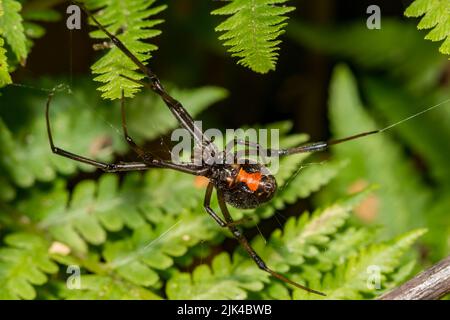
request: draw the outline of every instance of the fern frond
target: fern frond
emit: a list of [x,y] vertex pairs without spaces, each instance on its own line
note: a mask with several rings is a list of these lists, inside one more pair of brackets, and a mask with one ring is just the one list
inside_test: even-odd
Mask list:
[[[3,87],[8,84],[12,83],[12,81],[8,71],[8,64],[6,54],[6,49],[4,49],[4,42],[3,38],[0,37],[0,88]],[[1,29],[0,31],[0,36],[1,34]]]
[[[258,237],[253,242],[254,247],[271,267],[283,273],[289,273],[292,278],[299,282],[307,282],[309,286],[319,289],[327,293],[327,298],[350,299],[365,294],[376,294],[365,287],[367,282],[367,268],[374,265],[378,266],[380,270],[384,289],[399,284],[411,271],[411,262],[403,268],[399,264],[400,258],[418,237],[425,233],[423,229],[413,231],[389,241],[373,245],[373,233],[367,230],[344,227],[351,211],[370,190],[367,190],[339,202],[325,209],[316,211],[310,218],[305,214],[298,219],[292,218],[286,222],[283,232],[276,230],[266,244]],[[192,274],[176,272],[168,281],[166,292],[170,299],[217,299],[274,298],[290,298],[286,285],[275,282],[268,283],[268,275],[257,268],[244,251],[240,248],[234,253],[232,262],[227,252],[214,258],[211,267],[204,265],[197,267]],[[300,290],[294,290],[294,298],[318,298]],[[323,258],[324,253],[327,257]]]
[[[427,231],[423,229],[418,229],[397,237],[392,240],[377,244],[370,245],[362,250],[356,255],[352,257],[344,264],[339,265],[332,275],[330,274],[323,279],[322,288],[327,294],[327,299],[356,299],[361,298],[364,293],[373,295],[381,293],[381,287],[378,293],[368,285],[371,270],[376,268],[381,286],[386,287],[386,283],[387,275],[394,273],[395,269],[399,268],[400,258],[415,241]],[[305,298],[306,295],[298,290],[294,290],[294,298],[299,299]]]
[[232,261],[228,253],[221,253],[214,258],[210,267],[206,265],[199,266],[193,271],[192,275],[187,273],[177,273],[172,276],[167,283],[166,292],[167,296],[171,299],[186,299],[199,300],[226,299],[241,300],[246,298],[248,294],[247,291],[257,291],[263,289],[263,283],[267,281],[267,276],[261,272],[256,271],[253,265],[245,265]]
[[[146,40],[155,37],[162,32],[152,28],[164,21],[160,19],[154,19],[153,17],[165,9],[168,5],[162,5],[154,6],[156,0],[85,0],[87,8],[91,11],[101,9],[95,16],[111,33],[116,35],[125,45],[140,61],[144,63],[151,58],[151,52],[158,48],[154,45],[144,42]],[[121,77],[123,75],[136,80],[144,79],[144,75],[135,71],[139,68],[115,46],[108,51],[108,53],[95,63],[92,67],[92,72],[98,75],[95,80],[104,84],[97,89],[103,93],[101,97],[112,100],[120,98],[123,89],[126,97],[132,97],[139,91],[140,85]],[[109,40],[105,34],[99,30],[91,32],[91,37],[96,39]]]
[[7,236],[4,240],[7,246],[0,248],[0,288],[0,300],[7,299],[33,299],[37,296],[33,285],[41,285],[47,282],[48,278],[46,274],[52,274],[57,272],[58,268],[56,264],[49,259],[48,254],[48,244],[42,237],[31,234],[23,233],[15,233]]
[[354,227],[351,227],[344,231],[336,234],[332,241],[330,241],[325,251],[321,252],[317,257],[318,262],[312,267],[324,271],[330,271],[336,266],[344,263],[347,258],[348,257],[357,253],[358,249],[371,243],[375,237],[375,233],[373,229],[363,228],[358,229]]
[[[3,46],[5,45],[5,41],[1,36],[3,32],[0,26],[0,87],[0,88],[5,86],[6,85],[11,83],[11,78],[8,72],[8,60],[6,57],[6,50]],[[2,0],[0,0],[0,20],[4,14]]]
[[3,0],[0,3],[2,6],[3,15],[0,15],[0,34],[6,41],[15,55],[18,60],[22,63],[26,60],[27,54],[26,38],[23,25],[23,20],[20,11],[22,10],[22,6],[20,2],[13,0]]
[[414,259],[409,260],[411,261],[405,263],[397,268],[395,272],[390,275],[388,281],[384,283],[386,284],[384,286],[386,290],[394,288],[405,282],[411,275],[418,262]]
[[[152,219],[167,211],[178,213],[193,207],[198,203],[201,195],[193,186],[194,182],[192,177],[175,172],[161,172],[153,170],[147,173],[144,179],[137,174],[128,174],[124,181],[119,185],[118,176],[105,174],[101,178],[97,184],[92,181],[83,181],[75,187],[69,204],[69,193],[62,183],[56,185],[52,191],[41,192],[33,194],[32,201],[23,201],[17,205],[22,211],[38,223],[38,228],[49,231],[56,240],[67,244],[76,251],[87,252],[87,243],[102,244],[106,239],[106,231],[119,231],[125,226],[135,230],[145,224],[145,218]],[[186,195],[182,201],[175,202],[171,200],[175,185],[178,191]]]
[[[33,45],[33,40],[40,38],[45,34],[45,28],[38,24],[38,22],[51,22],[59,20],[61,16],[58,12],[51,9],[37,9],[22,11],[22,5],[23,1],[7,0],[0,0],[0,38],[4,38],[0,42],[5,42],[0,47],[0,88],[5,82],[10,83],[7,77],[1,74],[4,73],[3,68],[6,68],[10,73],[16,69],[20,63],[23,67],[26,63],[26,59],[30,52]],[[5,54],[2,48],[3,45],[8,45],[8,50],[12,52],[8,56],[8,65],[5,67],[7,61],[2,61]]]
[[163,298],[150,291],[140,286],[133,285],[125,281],[108,276],[92,275],[81,275],[80,282],[81,288],[73,290],[62,289],[62,296],[67,299],[82,300],[159,300]]
[[205,241],[210,239],[217,235],[217,228],[213,221],[206,215],[181,214],[178,218],[161,216],[159,222],[153,227],[146,225],[135,230],[132,237],[114,242],[107,242],[103,254],[107,263],[108,268],[115,271],[118,275],[136,285],[152,286],[156,284],[159,279],[159,275],[155,270],[164,271],[173,265],[173,257],[179,257],[187,253],[188,248],[197,244],[201,241]]
[[28,181],[27,174],[27,170],[24,166],[16,167],[16,164],[20,162],[20,158],[19,154],[15,150],[15,146],[12,134],[9,130],[1,118],[0,120],[0,151],[3,156],[0,161],[0,169],[5,172],[5,177],[10,176],[12,180],[16,181],[22,185],[26,185]]
[[343,225],[348,218],[353,207],[365,196],[366,192],[364,192],[350,197],[324,209],[318,209],[310,216],[306,213],[298,218],[292,217],[287,220],[283,227],[283,230],[278,229],[274,231],[266,245],[261,238],[256,238],[254,244],[255,247],[267,261],[270,261],[273,268],[282,272],[286,272],[293,266],[299,266],[308,258],[316,257],[320,252],[320,247],[329,242],[331,236],[337,229]]
[[405,15],[408,17],[418,17],[423,16],[417,27],[420,29],[432,29],[425,38],[426,39],[434,41],[444,41],[438,50],[443,54],[450,55],[450,0],[416,0],[405,10]]
[[229,50],[233,56],[239,58],[238,63],[259,73],[266,73],[275,69],[278,53],[280,41],[279,36],[284,33],[284,28],[288,24],[284,22],[289,18],[285,15],[296,8],[283,5],[288,0],[234,0],[219,9],[213,11],[212,14],[219,15],[232,15],[216,27],[216,31],[225,32],[218,38],[225,41],[223,45],[231,47]]

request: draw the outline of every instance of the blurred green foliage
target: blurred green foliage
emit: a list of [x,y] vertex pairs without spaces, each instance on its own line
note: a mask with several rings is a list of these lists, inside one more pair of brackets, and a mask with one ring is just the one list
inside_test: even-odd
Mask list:
[[[347,68],[340,66],[335,75],[347,80],[332,83],[329,96],[331,131],[336,138],[368,130],[386,127],[428,107],[445,102],[450,97],[449,84],[442,84],[442,73],[448,66],[447,58],[436,53],[436,46],[424,43],[420,35],[414,36],[414,26],[394,20],[383,20],[383,32],[372,32],[360,24],[352,24],[346,27],[330,28],[302,23],[293,23],[288,31],[292,39],[327,54],[338,56],[358,68],[362,82],[359,86],[367,102],[362,102],[358,92],[358,86]],[[450,174],[448,163],[450,149],[447,138],[450,134],[450,109],[447,102],[441,107],[395,127],[381,136],[353,142],[333,149],[335,159],[348,159],[352,169],[339,175],[320,196],[319,204],[345,193],[350,187],[369,183],[384,186],[376,191],[377,197],[371,205],[376,205],[378,214],[364,218],[371,223],[380,223],[385,227],[386,235],[393,235],[418,226],[439,225],[441,232],[430,232],[424,239],[431,246],[425,250],[431,261],[436,261],[450,252],[449,242],[450,228],[448,201]],[[395,40],[410,33],[406,38],[409,44],[389,50]],[[418,161],[426,163],[428,170],[427,175],[418,174]],[[380,121],[375,122],[369,112],[374,113]],[[360,109],[363,104],[370,106],[370,110]],[[362,44],[358,46],[350,45],[352,41]]]
[[[58,78],[30,79],[24,84],[0,89],[0,289],[0,299],[313,299],[320,297],[290,287],[273,279],[258,269],[242,249],[226,246],[229,231],[220,229],[204,211],[202,182],[190,176],[172,171],[152,169],[145,173],[105,174],[52,154],[48,144],[43,112],[48,93],[54,88],[59,88],[52,103],[51,119],[57,145],[70,151],[104,161],[135,159],[121,135],[119,103],[102,100],[92,81],[79,76],[67,86]],[[450,108],[443,106],[376,136],[343,144],[332,149],[329,156],[301,154],[282,159],[276,176],[280,190],[271,202],[255,210],[229,209],[235,219],[253,218],[242,226],[252,233],[251,243],[271,267],[294,280],[326,293],[328,299],[371,299],[402,283],[415,273],[450,253],[450,177],[449,160]],[[444,77],[449,64],[447,57],[439,53],[437,44],[425,41],[414,25],[401,19],[382,18],[382,30],[368,30],[361,21],[341,25],[319,26],[300,19],[291,19],[287,26],[285,14],[293,10],[291,2],[260,0],[256,12],[244,1],[234,0],[213,13],[230,16],[216,30],[226,32],[220,37],[242,64],[259,73],[275,69],[280,37],[286,27],[287,35],[284,39],[341,62],[334,67],[329,85],[328,106],[331,136],[337,138],[389,125],[450,98],[448,80]],[[91,67],[94,74],[99,74],[104,98],[118,99],[122,88],[127,88],[127,115],[130,133],[141,144],[158,154],[169,152],[170,144],[160,137],[168,134],[178,125],[160,99],[147,91],[139,93],[134,83],[126,83],[121,74],[141,79],[134,66],[113,47]],[[33,40],[45,35],[42,22],[59,20],[60,16],[52,7],[33,7],[33,1],[0,0],[0,87],[11,83],[10,74],[26,62]],[[167,7],[159,1],[127,0],[130,17],[121,11],[117,1],[88,0],[87,7],[97,9],[106,6],[100,19],[114,32],[123,31],[121,37],[140,59],[147,60],[156,46],[143,42],[161,33],[151,28],[163,21],[156,14]],[[169,85],[170,91],[195,117],[232,93],[214,85],[185,90]],[[433,13],[447,1],[416,0],[406,13],[412,16],[426,15],[419,28],[435,28],[427,38],[445,41],[439,46],[444,54],[448,40],[445,17]],[[281,146],[288,147],[307,142],[308,136],[293,132],[292,120],[263,125],[280,130]],[[80,288],[72,289],[77,280],[69,272],[75,266],[81,269]],[[294,205],[311,198],[313,210],[299,209]],[[258,227],[270,220],[277,221],[263,234]],[[258,46],[248,46],[251,36],[259,36]],[[129,20],[138,20],[134,28],[122,30]],[[285,209],[293,206],[296,214],[285,218]],[[91,37],[104,40],[102,32],[93,31]],[[377,272],[379,283],[372,283],[371,271]],[[251,19],[256,19],[256,30],[248,30]],[[436,23],[428,22],[436,16]]]

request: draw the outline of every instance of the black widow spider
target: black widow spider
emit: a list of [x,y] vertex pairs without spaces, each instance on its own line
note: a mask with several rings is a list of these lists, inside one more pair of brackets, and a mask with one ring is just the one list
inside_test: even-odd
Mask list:
[[[294,286],[312,293],[325,296],[325,294],[301,285],[270,269],[252,247],[237,226],[240,221],[234,221],[227,208],[227,203],[237,208],[246,209],[255,208],[270,200],[277,190],[277,184],[274,176],[270,174],[265,166],[261,164],[248,162],[231,164],[219,163],[210,164],[178,163],[156,159],[137,145],[128,134],[125,115],[124,92],[122,91],[121,109],[122,113],[122,125],[124,136],[127,142],[140,158],[142,162],[136,162],[109,164],[84,157],[56,147],[53,140],[49,117],[49,109],[54,92],[50,93],[46,106],[46,120],[49,142],[53,153],[77,161],[94,166],[106,172],[113,172],[145,170],[152,168],[167,168],[198,176],[206,177],[209,181],[204,200],[204,207],[206,211],[220,226],[229,230],[254,261],[258,267],[278,279]],[[138,81],[122,75],[126,79],[145,86],[160,96],[182,127],[188,131],[193,138],[197,149],[214,157],[218,151],[214,143],[203,134],[182,104],[167,93],[160,81],[150,68],[137,59],[117,37],[109,32],[84,6],[80,5],[86,13],[92,20],[110,39],[148,78],[149,82]],[[382,132],[394,126],[395,124],[383,129],[365,132],[337,140],[312,143],[292,148],[278,150],[272,149],[266,150],[266,154],[270,157],[312,152],[325,150],[330,146]],[[223,216],[224,220],[210,207],[210,203],[214,187],[216,189],[219,206]],[[262,148],[258,144],[234,140],[239,144],[244,144],[249,147],[258,149]],[[431,109],[430,108],[400,122],[408,120]],[[223,156],[227,155],[227,151],[223,151]]]

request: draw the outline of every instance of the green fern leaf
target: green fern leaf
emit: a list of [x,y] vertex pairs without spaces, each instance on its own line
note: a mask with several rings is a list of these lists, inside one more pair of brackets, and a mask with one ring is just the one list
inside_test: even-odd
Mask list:
[[22,16],[20,14],[21,9],[22,11],[22,6],[20,2],[13,0],[2,0],[1,4],[4,14],[0,16],[0,28],[1,34],[4,38],[11,48],[17,59],[23,64],[27,56],[26,36],[25,35]]
[[133,285],[122,280],[107,276],[91,275],[82,275],[80,279],[81,288],[74,290],[62,289],[62,296],[67,299],[82,300],[159,300],[163,298],[150,291],[140,286]]
[[263,289],[263,283],[267,280],[267,276],[261,272],[256,271],[254,265],[244,265],[231,261],[230,256],[226,253],[221,253],[213,259],[211,266],[203,265],[196,268],[191,275],[187,273],[177,273],[169,279],[166,289],[167,296],[171,299],[189,299],[196,300],[229,299],[238,300],[247,298],[247,291],[257,291]]
[[[146,43],[143,40],[149,39],[155,37],[162,32],[152,28],[164,21],[157,19],[147,19],[156,15],[165,9],[167,5],[153,6],[157,0],[129,0],[125,1],[119,0],[86,0],[85,2],[88,9],[93,10],[102,9],[95,16],[110,32],[116,35],[125,45],[141,62],[145,62],[151,58],[151,52],[158,48],[154,45]],[[112,100],[120,98],[123,89],[126,97],[132,97],[139,91],[140,85],[121,77],[123,75],[136,80],[144,79],[144,75],[135,71],[138,69],[131,60],[124,55],[117,47],[113,47],[109,52],[92,66],[92,72],[98,75],[95,80],[105,84],[98,88],[102,93],[103,98]],[[91,33],[91,37],[97,39],[108,40],[107,36],[102,32],[98,30]]]
[[0,118],[0,141],[3,143],[0,143],[0,152],[3,156],[0,161],[0,167],[7,175],[11,176],[12,180],[16,181],[22,186],[26,186],[29,182],[28,171],[25,166],[17,166],[18,163],[20,163],[20,156],[16,151],[15,153],[16,146],[14,142],[12,134],[6,126],[4,122]]
[[262,238],[256,238],[254,245],[266,261],[270,261],[273,268],[281,272],[287,272],[291,266],[300,266],[305,260],[305,258],[312,258],[320,255],[320,246],[329,242],[331,236],[337,229],[343,225],[348,218],[353,207],[365,196],[366,192],[355,195],[324,209],[317,210],[310,216],[306,213],[298,218],[292,217],[287,220],[282,230],[278,229],[273,232],[267,243],[264,243]]
[[[87,243],[102,244],[106,239],[106,231],[119,231],[125,226],[134,229],[142,227],[145,223],[145,217],[151,220],[170,210],[179,214],[183,211],[196,206],[200,200],[201,194],[193,187],[194,182],[192,177],[176,172],[163,172],[152,170],[146,174],[145,179],[140,178],[137,173],[127,175],[124,181],[119,185],[118,176],[105,174],[101,178],[97,184],[92,181],[83,181],[75,187],[68,205],[69,194],[62,183],[57,184],[52,191],[34,193],[31,200],[27,200],[17,204],[21,211],[38,223],[38,228],[49,231],[56,240],[66,243],[76,251],[87,252]],[[172,186],[177,186],[177,192],[185,195],[184,200],[177,202],[173,201],[173,193],[166,190],[174,191]]]
[[[0,36],[0,88],[3,87],[8,84],[12,83],[12,81],[8,71],[8,64],[6,54],[6,49],[4,49],[4,41]],[[0,33],[1,35],[1,31],[0,29]]]
[[218,39],[225,40],[224,45],[231,47],[229,50],[233,56],[239,58],[238,63],[259,73],[266,73],[271,70],[275,70],[279,47],[281,40],[277,40],[284,31],[286,17],[285,15],[296,8],[282,5],[288,0],[234,0],[219,9],[212,12],[212,14],[219,15],[232,15],[217,27],[215,31],[224,32]]
[[375,237],[375,233],[372,229],[364,228],[358,229],[351,227],[335,236],[332,241],[330,241],[325,251],[321,252],[321,254],[317,256],[318,262],[314,267],[322,271],[329,271],[346,261],[347,257],[356,254],[358,249],[371,243]]
[[291,295],[287,287],[281,283],[279,282],[272,282],[266,286],[263,290],[258,293],[260,294],[256,296],[257,299],[270,300],[292,300]]
[[56,264],[49,259],[48,254],[48,245],[46,241],[40,237],[35,235],[24,233],[9,234],[4,241],[9,246],[0,248],[0,286],[3,290],[0,290],[0,299],[33,299],[37,296],[33,285],[42,285],[48,281],[47,274],[51,274],[57,272],[58,268]]
[[[361,193],[340,202],[323,210],[315,212],[310,219],[305,213],[300,219],[290,218],[285,225],[283,233],[279,230],[274,232],[267,243],[258,238],[253,241],[253,246],[269,264],[273,268],[281,272],[287,272],[292,266],[299,265],[304,261],[304,257],[314,257],[320,254],[318,246],[323,245],[329,241],[329,237],[343,224],[349,216],[352,207],[358,203],[365,193]],[[242,299],[247,298],[249,294],[254,294],[268,281],[268,274],[260,270],[240,247],[233,256],[233,263],[225,252],[221,254],[213,260],[212,269],[205,265],[196,268],[192,275],[184,273],[177,273],[169,279],[166,290],[167,295],[172,299],[185,299],[189,298],[200,299]],[[279,297],[286,296],[285,289],[270,285],[272,294]]]
[[[6,53],[6,49],[4,49],[4,43],[5,45],[3,38],[0,37],[0,88],[6,85],[7,84],[11,83],[11,79],[8,72],[8,67]],[[0,20],[4,13],[3,9],[2,0],[0,0]],[[3,33],[2,29],[0,27],[0,35],[4,34]]]
[[[301,283],[307,282],[309,286],[327,292],[327,298],[338,299],[360,298],[363,294],[371,296],[379,295],[382,291],[372,291],[367,286],[368,277],[367,268],[375,265],[379,267],[383,290],[398,285],[410,274],[413,262],[409,262],[405,267],[400,267],[400,258],[418,237],[425,233],[424,229],[413,231],[389,241],[373,245],[373,232],[367,229],[358,229],[345,227],[345,223],[350,215],[351,211],[370,190],[367,190],[339,202],[325,209],[316,211],[310,218],[305,214],[298,219],[292,218],[288,220],[282,233],[279,229],[273,233],[267,243],[258,238],[253,241],[253,246],[269,264],[273,268],[283,273],[289,272],[291,278]],[[232,263],[227,253],[222,253],[213,260],[212,267],[202,265],[196,268],[192,274],[176,272],[168,281],[166,292],[170,299],[223,299],[268,298],[290,298],[285,284],[273,283],[267,284],[268,275],[259,269],[240,247],[233,256]],[[294,290],[294,299],[316,299],[317,296],[308,294],[301,290]],[[266,284],[265,289],[260,293],[260,287]],[[328,256],[322,259],[323,254]]]
[[385,286],[386,290],[394,288],[398,286],[407,280],[410,276],[414,270],[414,267],[415,269],[417,263],[415,259],[411,259],[410,261],[405,263],[397,268],[397,270],[391,275],[390,276],[388,282],[385,283]]
[[405,10],[405,15],[408,17],[418,17],[423,16],[418,25],[418,29],[432,29],[425,38],[426,39],[434,41],[444,41],[439,50],[441,53],[450,55],[450,0],[416,0]]
[[178,218],[160,216],[159,222],[152,229],[148,224],[135,230],[132,237],[124,240],[106,243],[104,252],[103,254],[107,263],[107,267],[112,270],[125,279],[136,285],[151,286],[156,284],[159,279],[159,276],[156,270],[162,271],[174,265],[172,257],[179,257],[187,253],[188,248],[197,244],[201,241],[205,241],[210,239],[217,235],[218,229],[212,220],[206,215],[181,214]]
[[[400,258],[415,241],[427,231],[423,229],[419,229],[414,231],[409,232],[394,239],[380,244],[373,244],[363,249],[356,255],[352,257],[344,264],[339,265],[333,274],[325,277],[322,284],[322,288],[327,294],[327,299],[359,299],[363,293],[374,295],[382,291],[377,292],[368,285],[370,268],[376,268],[379,273],[381,286],[385,286],[385,282],[387,275],[392,274],[399,266]],[[294,298],[299,299],[305,298],[306,294],[295,289]]]

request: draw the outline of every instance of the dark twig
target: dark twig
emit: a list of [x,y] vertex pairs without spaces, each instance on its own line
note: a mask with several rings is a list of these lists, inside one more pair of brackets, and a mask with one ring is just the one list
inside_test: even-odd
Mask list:
[[401,286],[381,296],[379,299],[384,300],[435,300],[441,298],[450,292],[450,256],[419,274]]

